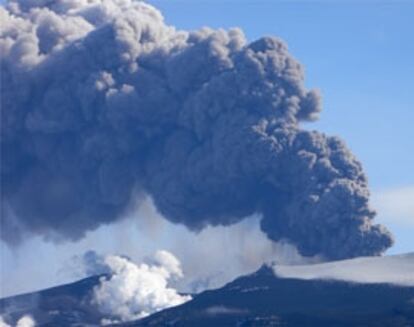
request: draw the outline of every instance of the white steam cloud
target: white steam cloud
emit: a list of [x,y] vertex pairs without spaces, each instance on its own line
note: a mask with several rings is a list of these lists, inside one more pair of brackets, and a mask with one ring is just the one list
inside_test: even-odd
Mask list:
[[[36,325],[35,321],[34,320],[31,316],[25,315],[18,320],[15,326],[16,327],[35,327]],[[9,324],[4,321],[3,317],[0,316],[0,327],[11,327],[13,326]]]
[[100,283],[94,290],[92,301],[102,313],[109,317],[101,322],[104,324],[118,322],[123,322],[142,318],[151,314],[169,307],[179,305],[191,299],[191,296],[179,294],[176,289],[169,286],[170,282],[183,277],[180,261],[173,255],[166,251],[157,251],[154,257],[146,263],[137,264],[124,257],[113,255],[106,256],[101,260],[107,267],[110,273],[109,276],[101,278]]

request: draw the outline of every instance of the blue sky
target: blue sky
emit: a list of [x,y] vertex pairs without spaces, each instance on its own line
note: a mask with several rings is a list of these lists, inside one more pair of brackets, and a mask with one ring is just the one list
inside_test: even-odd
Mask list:
[[413,138],[414,104],[414,41],[413,26],[414,2],[388,1],[230,1],[153,1],[153,4],[163,12],[167,22],[184,29],[196,29],[203,26],[230,28],[236,26],[242,28],[250,41],[265,35],[275,35],[286,41],[292,54],[304,65],[306,73],[306,85],[321,89],[324,101],[324,110],[318,123],[309,126],[344,138],[366,167],[372,187],[377,188],[414,184],[414,174],[411,170],[414,164]]
[[[307,87],[320,89],[323,96],[324,107],[320,121],[307,126],[343,138],[361,161],[368,175],[373,195],[373,204],[378,211],[378,220],[388,226],[395,234],[396,244],[388,253],[400,253],[414,251],[414,174],[412,170],[414,166],[414,64],[414,36],[413,32],[414,1],[202,1],[149,1],[162,11],[167,22],[181,29],[196,29],[203,26],[218,28],[241,27],[248,39],[253,40],[264,35],[276,35],[285,40],[291,52],[305,67]],[[9,282],[0,292],[0,296],[45,287],[70,278],[61,271],[66,269],[65,262],[73,255],[92,249],[102,252],[113,252],[125,254],[137,259],[162,247],[177,254],[190,256],[187,249],[198,246],[201,250],[196,254],[210,256],[212,247],[218,251],[229,251],[225,245],[231,243],[235,233],[259,241],[257,221],[247,222],[231,231],[205,232],[200,237],[195,237],[181,226],[173,226],[161,219],[149,220],[131,227],[127,219],[115,225],[102,227],[98,231],[90,233],[81,242],[54,244],[35,239],[29,241],[19,249],[11,251],[1,244],[3,268],[2,275],[8,277]],[[228,253],[235,256],[249,251],[251,243],[245,243],[242,236],[239,246],[240,253]],[[261,256],[269,251],[269,244],[261,243]],[[28,280],[26,274],[28,264],[31,268],[32,278]],[[191,258],[184,262],[184,270],[190,268]],[[143,212],[143,217],[155,216],[155,212]],[[212,265],[219,266],[224,263],[210,259]],[[176,240],[181,237],[182,241],[178,245]]]

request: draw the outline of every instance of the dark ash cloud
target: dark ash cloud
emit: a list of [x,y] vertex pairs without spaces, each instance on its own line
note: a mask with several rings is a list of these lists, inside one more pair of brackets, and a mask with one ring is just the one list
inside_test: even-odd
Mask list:
[[319,92],[304,88],[302,68],[279,39],[267,37],[248,44],[240,30],[214,30],[206,28],[195,32],[179,31],[165,24],[158,10],[140,1],[90,1],[58,0],[50,2],[19,0],[0,8],[2,24],[0,32],[1,73],[1,136],[2,238],[9,243],[18,243],[27,232],[51,238],[79,239],[87,231],[120,218],[133,197],[148,193],[165,218],[196,231],[208,225],[231,225],[254,213],[262,214],[262,230],[272,241],[286,240],[295,244],[303,255],[320,254],[330,259],[379,254],[392,244],[391,236],[383,227],[372,223],[375,213],[369,206],[369,194],[366,177],[359,162],[340,139],[300,128],[300,122],[315,120],[321,108]]

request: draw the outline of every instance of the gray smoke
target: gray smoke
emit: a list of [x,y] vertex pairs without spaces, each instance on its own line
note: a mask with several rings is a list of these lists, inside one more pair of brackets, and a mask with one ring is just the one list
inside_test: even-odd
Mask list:
[[132,199],[148,193],[165,218],[197,231],[208,225],[231,225],[254,213],[262,215],[261,229],[273,241],[285,240],[295,244],[304,256],[320,254],[330,259],[379,254],[391,245],[393,239],[383,227],[372,223],[375,213],[369,206],[369,194],[366,178],[360,164],[340,139],[300,128],[300,123],[316,119],[321,108],[319,92],[304,89],[302,68],[279,39],[267,37],[248,44],[240,30],[214,30],[206,28],[193,32],[179,31],[165,24],[161,14],[148,4],[130,0],[15,0],[0,8],[1,88],[2,129],[1,134],[2,238],[9,243],[18,243],[26,233],[40,234],[48,238],[79,239],[88,231],[120,219]]

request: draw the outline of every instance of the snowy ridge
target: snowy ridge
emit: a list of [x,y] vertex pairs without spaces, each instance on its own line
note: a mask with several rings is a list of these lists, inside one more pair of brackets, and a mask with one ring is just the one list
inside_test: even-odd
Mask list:
[[359,283],[387,283],[406,286],[414,286],[414,252],[409,254],[378,257],[361,257],[353,259],[314,264],[302,265],[272,265],[275,275],[281,278],[293,278],[309,280],[312,279],[328,279],[349,281]]

